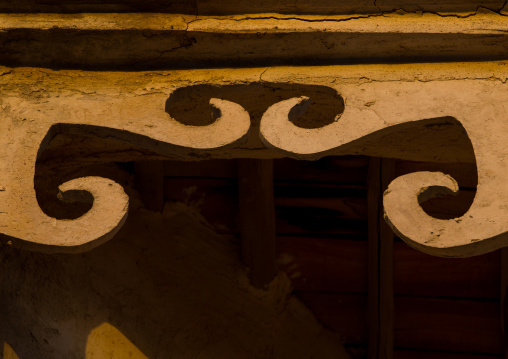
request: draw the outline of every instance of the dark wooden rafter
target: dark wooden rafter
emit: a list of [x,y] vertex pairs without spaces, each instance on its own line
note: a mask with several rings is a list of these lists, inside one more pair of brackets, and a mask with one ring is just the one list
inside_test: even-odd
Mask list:
[[380,200],[379,213],[379,240],[380,244],[379,263],[380,273],[379,271],[380,293],[380,309],[379,314],[380,320],[381,338],[379,350],[380,354],[379,358],[386,358],[388,359],[393,357],[394,336],[394,290],[393,286],[394,282],[394,271],[393,267],[394,253],[394,233],[384,220],[383,216],[382,201],[382,194],[388,186],[395,176],[395,160],[391,159],[381,159],[381,187],[382,191]]
[[[16,67],[22,66],[61,69],[113,70],[118,69],[136,71],[157,69],[243,67],[254,64],[258,67],[272,66],[377,63],[425,62],[482,61],[504,61],[508,55],[506,44],[508,35],[496,29],[496,21],[502,21],[502,15],[497,19],[492,15],[494,21],[457,22],[451,27],[449,20],[436,14],[424,18],[398,15],[404,21],[394,21],[392,16],[365,16],[346,18],[340,15],[309,13],[298,16],[301,20],[279,27],[270,23],[278,18],[281,23],[292,20],[291,15],[263,18],[263,12],[274,13],[281,10],[278,6],[253,9],[250,1],[243,12],[235,2],[236,22],[227,17],[217,17],[217,12],[208,16],[201,9],[199,19],[192,15],[184,15],[175,7],[176,14],[162,14],[157,9],[148,13],[104,13],[101,7],[73,6],[79,17],[73,14],[63,14],[53,17],[47,14],[55,11],[55,7],[35,5],[33,1],[11,1],[1,0],[0,9],[19,14],[15,17],[0,12],[0,63],[5,66]],[[333,26],[323,32],[305,24],[311,21],[321,26],[332,21],[341,22],[348,19],[347,26]],[[74,54],[82,48],[100,47],[101,51],[80,51],[79,57]],[[15,45],[15,40],[21,36],[30,38],[21,46]],[[173,51],[164,51],[170,43],[181,44]],[[432,11],[448,11],[443,6],[431,7]],[[474,12],[480,5],[469,4],[469,8]],[[241,30],[247,22],[251,31]],[[313,46],[298,46],[300,42],[313,44]],[[364,14],[373,13],[362,5]],[[387,7],[382,12],[400,9]],[[420,1],[416,11],[423,11]],[[156,36],[143,36],[148,31]],[[151,3],[170,3],[155,0]],[[38,24],[27,28],[27,23]],[[136,8],[128,6],[123,11]],[[89,13],[94,7],[97,13]],[[26,6],[15,6],[24,2]]]
[[395,161],[390,159],[372,158],[369,165],[368,186],[368,221],[369,225],[368,234],[368,324],[369,330],[368,359],[391,359],[393,355],[393,336],[394,326],[393,322],[394,312],[393,275],[393,233],[383,219],[382,196],[384,191],[394,176],[395,170]]
[[508,358],[508,248],[502,248],[501,251],[501,314],[501,321],[504,339],[504,353],[503,358]]
[[252,284],[258,288],[265,288],[273,279],[277,271],[276,260],[275,218],[273,184],[273,160],[247,159],[240,159],[238,165],[239,201],[240,233],[241,239],[241,254],[243,262],[249,269]]
[[164,205],[164,165],[163,161],[137,161],[135,164],[135,181],[136,187],[140,194],[142,200],[146,209],[157,212],[161,212]]
[[380,334],[379,305],[379,233],[379,200],[381,192],[381,183],[380,179],[381,165],[381,158],[371,158],[369,165],[368,180],[368,275],[368,326],[369,330],[368,343],[368,359],[376,359],[379,351]]

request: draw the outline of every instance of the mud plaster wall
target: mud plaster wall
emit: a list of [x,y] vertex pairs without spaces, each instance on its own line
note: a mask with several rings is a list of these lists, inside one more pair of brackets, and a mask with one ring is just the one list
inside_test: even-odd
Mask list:
[[291,294],[290,281],[283,275],[278,275],[267,292],[251,288],[238,257],[236,238],[216,234],[199,215],[181,203],[166,204],[163,215],[147,211],[136,205],[132,206],[126,225],[111,241],[87,253],[51,255],[19,250],[3,244],[0,250],[0,349],[0,358],[254,358],[347,358],[339,339],[321,327],[310,312]]

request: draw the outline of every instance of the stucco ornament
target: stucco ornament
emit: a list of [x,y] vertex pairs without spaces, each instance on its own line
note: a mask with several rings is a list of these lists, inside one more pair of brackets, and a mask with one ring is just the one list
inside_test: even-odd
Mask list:
[[[27,69],[5,69],[0,77],[0,113],[3,129],[0,140],[0,230],[3,238],[18,246],[44,251],[84,251],[112,238],[127,216],[128,198],[121,186],[111,180],[95,177],[78,178],[61,185],[60,191],[88,191],[95,197],[91,210],[76,220],[58,220],[45,214],[38,205],[34,188],[35,165],[38,156],[57,133],[74,132],[97,137],[113,137],[162,154],[183,159],[236,157],[316,159],[326,155],[359,154],[421,160],[439,159],[444,162],[469,158],[459,151],[451,153],[455,139],[449,139],[452,146],[444,147],[439,144],[391,140],[389,148],[385,145],[391,134],[404,129],[416,128],[438,135],[442,126],[452,125],[462,130],[471,142],[478,168],[478,187],[474,203],[462,217],[448,220],[435,219],[423,211],[418,202],[441,193],[458,191],[457,182],[444,173],[419,172],[395,178],[384,195],[384,208],[386,220],[400,237],[413,247],[433,255],[463,257],[492,251],[508,244],[508,191],[506,179],[508,172],[508,96],[505,63],[437,64],[308,67],[296,68],[191,70],[135,73],[62,71]],[[211,111],[215,107],[215,121],[200,126],[185,124],[172,117],[165,106],[172,94],[187,87],[173,101],[190,101],[183,114],[192,112],[193,99],[207,97]],[[328,102],[340,102],[335,117],[326,120],[323,125],[299,126],[293,119],[306,112],[306,106],[326,91],[335,93],[316,103],[325,108]],[[256,93],[265,87],[263,102],[264,109],[254,109],[258,102]]]
[[506,135],[508,131],[508,95],[504,86],[488,81],[457,81],[449,81],[398,83],[370,83],[354,88],[350,86],[339,86],[338,91],[344,99],[345,107],[343,114],[337,117],[334,122],[318,129],[306,129],[295,126],[288,118],[290,109],[312,99],[302,98],[292,98],[273,105],[266,111],[261,122],[261,135],[266,144],[302,157],[329,152],[338,148],[352,146],[361,147],[362,143],[373,140],[382,132],[401,124],[408,124],[441,118],[445,121],[457,121],[462,125],[473,145],[478,169],[478,187],[474,202],[468,211],[462,217],[448,220],[437,219],[430,216],[421,208],[420,202],[447,193],[455,193],[459,190],[456,181],[448,175],[438,172],[420,172],[408,174],[395,179],[385,192],[383,201],[385,218],[396,234],[410,245],[429,254],[448,257],[466,257],[495,250],[508,244],[508,195],[506,177],[508,173],[508,151]]
[[[220,111],[220,117],[210,126],[187,126],[173,119],[164,111],[163,100],[161,105],[147,110],[146,103],[138,98],[126,102],[110,100],[99,106],[83,101],[58,101],[57,97],[43,106],[25,103],[18,98],[11,100],[20,111],[3,111],[4,123],[8,124],[2,136],[3,157],[0,183],[5,184],[1,189],[0,196],[0,231],[9,242],[24,248],[48,252],[78,252],[90,249],[110,239],[124,223],[128,212],[128,196],[120,185],[109,179],[97,177],[82,177],[63,183],[59,188],[65,198],[67,191],[87,191],[93,196],[93,207],[86,213],[75,220],[58,220],[45,214],[38,205],[34,188],[34,173],[37,156],[54,134],[60,131],[67,131],[66,126],[82,133],[89,133],[96,136],[110,136],[112,131],[117,131],[114,135],[127,141],[143,142],[139,135],[149,140],[151,146],[156,147],[161,143],[171,147],[174,154],[182,150],[211,149],[225,146],[244,137],[250,126],[249,114],[240,105],[219,99],[211,99],[210,104]],[[139,137],[129,138],[135,134]],[[4,105],[10,102],[6,99]]]

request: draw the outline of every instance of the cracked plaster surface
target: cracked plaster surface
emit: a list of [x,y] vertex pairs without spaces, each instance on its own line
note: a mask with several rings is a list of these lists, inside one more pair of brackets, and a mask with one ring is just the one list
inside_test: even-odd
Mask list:
[[357,63],[375,63],[414,62],[416,57],[419,62],[447,62],[459,59],[467,61],[494,61],[508,58],[506,42],[508,20],[505,14],[480,8],[476,11],[463,14],[398,11],[367,15],[289,15],[272,13],[240,15],[207,16],[158,14],[0,14],[0,51],[3,55],[0,64],[15,67],[23,66],[59,69],[108,70],[129,70],[133,71],[187,68],[261,67],[288,65],[323,65]]
[[[0,14],[0,28],[6,30],[16,28],[46,30],[58,28],[63,29],[98,30],[132,30],[199,31],[228,31],[228,27],[224,25],[231,21],[248,24],[253,27],[251,31],[257,31],[262,25],[270,23],[271,27],[265,26],[270,32],[278,32],[286,29],[285,22],[293,22],[294,26],[287,27],[298,31],[298,22],[313,23],[312,27],[305,26],[301,31],[316,31],[322,29],[321,25],[347,22],[356,23],[358,27],[368,25],[369,19],[382,20],[378,27],[389,26],[397,26],[408,32],[413,32],[404,26],[405,20],[418,25],[414,31],[426,30],[431,31],[429,27],[425,26],[427,21],[431,22],[436,21],[434,31],[439,31],[439,26],[446,26],[448,32],[458,29],[467,30],[478,30],[475,25],[482,26],[483,30],[494,29],[508,13],[503,10],[505,5],[498,11],[479,6],[475,11],[464,13],[455,13],[420,11],[408,11],[401,9],[382,12],[378,14],[342,15],[301,15],[297,16],[273,13],[263,14],[211,16],[191,15],[153,14],[10,14]],[[474,20],[465,22],[439,21],[439,18],[454,18]],[[347,27],[330,28],[330,30],[347,30]],[[233,26],[230,31],[237,31],[243,29]],[[363,30],[370,31],[370,26]],[[396,20],[397,24],[389,21]]]
[[[60,71],[29,69],[5,69],[2,77],[1,105],[6,134],[0,138],[2,163],[0,184],[6,189],[0,193],[0,228],[13,244],[42,251],[82,251],[108,240],[121,225],[127,212],[127,198],[118,184],[94,177],[77,179],[63,184],[61,190],[87,190],[95,196],[94,207],[77,220],[57,220],[44,214],[37,205],[33,184],[35,161],[54,136],[63,132],[78,133],[93,137],[114,138],[169,156],[185,159],[220,157],[271,157],[286,156],[302,159],[314,159],[325,155],[358,154],[406,158],[459,159],[466,154],[459,137],[453,138],[441,128],[457,128],[467,135],[474,151],[474,158],[463,157],[467,161],[476,160],[479,174],[478,191],[473,205],[460,221],[435,219],[425,214],[417,202],[422,189],[436,185],[454,190],[454,181],[443,175],[419,173],[402,177],[393,182],[385,197],[385,216],[396,232],[411,245],[431,254],[447,256],[467,256],[497,249],[508,243],[506,222],[508,191],[503,191],[507,169],[504,133],[508,133],[504,117],[508,110],[506,88],[506,63],[478,63],[348,66],[174,71],[137,73]],[[265,86],[278,86],[283,92],[303,84],[328,87],[342,98],[344,107],[330,123],[313,128],[298,127],[290,119],[292,109],[313,98],[295,96],[281,101],[275,98],[256,123],[242,105],[246,98],[256,98],[255,89],[261,90]],[[245,97],[222,99],[208,98],[209,106],[219,109],[220,117],[209,125],[186,125],[169,116],[164,104],[177,90],[200,84],[215,87],[215,97],[228,86],[235,85],[235,93],[243,91]],[[415,126],[420,126],[417,138],[395,139],[391,136],[401,130],[406,132]],[[421,143],[426,131],[430,131],[429,141]],[[443,145],[436,146],[438,136],[444,136]],[[195,87],[194,98],[200,98],[200,87]],[[258,81],[258,87],[248,87]]]

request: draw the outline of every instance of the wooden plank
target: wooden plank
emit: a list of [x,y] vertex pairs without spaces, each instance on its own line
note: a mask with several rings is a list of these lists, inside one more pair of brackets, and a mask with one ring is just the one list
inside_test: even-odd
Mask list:
[[287,181],[277,181],[274,186],[274,193],[276,198],[306,198],[321,199],[321,200],[329,198],[344,198],[354,200],[359,199],[364,201],[354,204],[362,214],[365,219],[366,217],[366,202],[367,192],[365,187],[353,186],[331,183],[323,183],[303,182],[295,183]]
[[294,289],[298,291],[338,292],[351,293],[367,293],[367,240],[363,241],[338,238],[334,239],[299,237],[278,237],[277,239],[277,261],[281,270],[285,271],[292,282]]
[[351,358],[352,359],[362,359],[367,358],[367,354],[368,350],[366,345],[350,344],[344,344],[344,348]]
[[164,161],[164,175],[170,177],[189,177],[193,178],[197,177],[216,178],[225,178],[236,179],[238,170],[237,165],[237,160],[221,159],[216,159],[214,160],[192,161]]
[[395,346],[399,348],[428,350],[500,355],[503,350],[503,341],[501,327],[501,323],[499,319],[499,301],[493,301],[404,297],[396,296],[395,301]]
[[[333,218],[342,218],[362,220],[367,220],[367,210],[366,191],[362,188],[349,188],[334,184],[316,184],[314,183],[296,184],[288,182],[277,182],[274,189],[275,197],[275,204],[279,209],[286,208],[292,208],[296,217],[299,211],[309,212],[314,210],[316,215],[322,215],[326,212],[329,215],[333,215]],[[304,217],[301,221],[305,221]],[[314,216],[311,215],[310,219]]]
[[368,333],[369,337],[368,344],[368,359],[377,359],[379,354],[380,337],[379,306],[379,233],[380,218],[379,214],[380,210],[381,186],[381,158],[371,158],[369,166],[368,182],[368,261],[367,265],[368,269]]
[[459,353],[447,352],[439,352],[423,350],[422,351],[400,350],[395,350],[394,355],[394,359],[430,359],[428,358],[436,359],[492,359],[501,358],[501,356],[490,355],[474,354]]
[[288,235],[305,233],[306,234],[354,234],[365,235],[367,230],[366,199],[366,191],[362,188],[350,188],[334,184],[317,184],[313,183],[297,184],[286,182],[277,182],[275,188],[276,222],[277,233]]
[[368,336],[366,312],[367,304],[367,295],[311,292],[301,291],[295,293],[303,302],[315,315],[318,320],[327,328],[338,334],[344,344],[366,345]]
[[[350,234],[364,237],[367,229],[366,220],[362,218],[365,207],[365,199],[353,197],[346,194],[366,193],[360,190],[357,192],[339,188],[328,190],[320,185],[296,186],[290,183],[285,182],[277,184],[278,192],[283,192],[285,197],[275,197],[277,233],[284,235],[300,235],[305,234],[328,235]],[[164,184],[164,192],[167,200],[184,202],[193,207],[198,211],[213,225],[221,231],[238,233],[237,216],[238,203],[237,192],[238,185],[236,180],[225,178],[191,178],[165,177]],[[318,197],[301,197],[303,192]],[[327,193],[339,196],[326,198]]]
[[369,226],[369,253],[368,257],[369,275],[369,343],[368,358],[388,359],[393,357],[393,237],[393,233],[383,219],[383,214],[381,204],[383,191],[394,177],[395,169],[395,160],[372,158],[369,170],[368,190]]
[[277,159],[274,163],[274,177],[275,181],[298,181],[322,183],[329,182],[336,184],[355,184],[365,186],[366,182],[369,161],[368,157],[360,156],[329,156],[315,161],[308,161],[289,159]]
[[479,256],[467,258],[443,258],[431,256],[411,248],[403,242],[395,242],[394,279],[395,295],[402,295],[444,297],[499,298],[499,285],[501,278],[501,253],[498,251]]
[[501,301],[500,299],[501,307],[501,323],[503,334],[503,357],[508,359],[508,248],[505,247],[500,250],[501,260],[501,276],[500,280],[501,286]]
[[367,233],[367,221],[365,220],[342,218],[334,211],[323,209],[316,207],[276,207],[277,214],[276,223],[277,234],[282,235],[305,235],[320,236],[355,235],[363,238]]
[[340,218],[360,220],[364,220],[367,218],[366,207],[364,198],[346,197],[335,197],[319,198],[321,197],[305,198],[291,197],[275,197],[275,205],[280,209],[284,208],[287,209],[292,208],[296,212],[303,210],[310,210],[314,208],[317,211],[322,210],[329,211],[329,213],[334,213],[334,217]]
[[[393,355],[394,307],[393,271],[394,251],[394,233],[384,220],[383,212],[380,207],[379,215],[380,219],[379,232],[380,249],[379,272],[379,326],[380,330],[379,341],[379,359],[392,359]],[[389,159],[381,159],[381,188],[383,193],[395,176],[395,160]]]
[[251,283],[256,287],[264,288],[272,281],[277,271],[276,261],[275,216],[273,188],[273,160],[241,159],[238,166],[239,203],[241,246],[242,261],[250,270]]
[[478,180],[478,175],[475,163],[435,163],[412,161],[406,161],[400,160],[396,162],[396,175],[397,177],[405,174],[420,171],[438,171],[452,176],[458,183],[460,187],[469,188],[476,188]]
[[136,187],[140,194],[142,200],[146,209],[157,212],[161,212],[164,205],[164,188],[163,165],[161,161],[135,161],[135,181]]
[[[462,353],[475,353],[481,355],[500,355],[502,350],[502,337],[499,319],[498,301],[453,300],[447,299],[408,297],[395,297],[395,309],[394,332],[395,346],[400,349],[415,352],[420,351]],[[321,323],[343,337],[346,343],[353,344],[367,343],[367,323],[365,309],[367,305],[367,297],[363,295],[309,292],[296,292],[303,302],[311,309]]]
[[238,205],[238,184],[236,179],[195,178],[178,178],[166,177],[164,183],[164,193],[166,200],[182,202],[186,204],[204,217],[215,229],[221,233],[238,233],[239,230],[237,221]]

